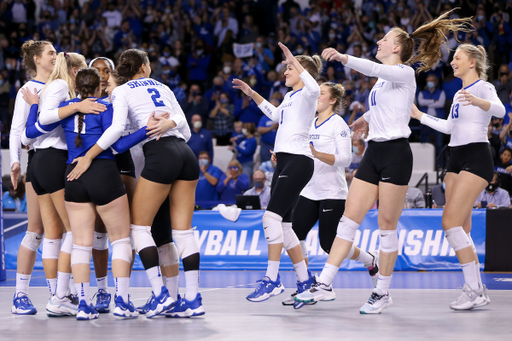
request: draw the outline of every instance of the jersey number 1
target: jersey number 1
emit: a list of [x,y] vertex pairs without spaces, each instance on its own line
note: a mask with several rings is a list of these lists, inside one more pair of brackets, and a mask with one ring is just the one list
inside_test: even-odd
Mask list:
[[160,100],[158,100],[161,96],[158,90],[154,88],[148,88],[147,91],[150,94],[152,94],[151,97],[156,107],[160,107],[165,106],[164,102]]

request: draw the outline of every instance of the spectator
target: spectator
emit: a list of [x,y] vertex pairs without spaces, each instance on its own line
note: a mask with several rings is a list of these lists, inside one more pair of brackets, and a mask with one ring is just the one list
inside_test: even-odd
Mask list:
[[237,20],[231,17],[231,13],[228,7],[224,7],[219,10],[218,19],[215,26],[214,34],[217,39],[217,43],[219,47],[224,40],[226,34],[229,29],[232,33],[235,39],[238,34],[238,24]]
[[512,196],[512,175],[511,177],[512,169],[511,161],[512,159],[512,148],[505,147],[500,155],[500,159],[495,162],[495,170],[499,175],[500,187],[508,191],[510,196]]
[[500,185],[499,178],[499,174],[495,172],[492,180],[479,196],[475,204],[475,208],[492,208],[509,207],[511,204],[510,197],[509,193],[505,190],[499,187]]
[[274,56],[271,50],[267,46],[265,42],[265,38],[263,36],[259,36],[256,41],[254,48],[254,54],[257,59],[258,63],[258,67],[260,71],[268,72],[274,64]]
[[493,83],[496,88],[496,91],[499,97],[503,104],[506,104],[510,102],[510,98],[509,96],[512,90],[512,82],[510,78],[510,70],[507,64],[502,64],[499,69],[498,74],[498,78]]
[[219,195],[219,200],[224,201],[235,202],[236,195],[240,195],[250,187],[250,183],[249,179],[242,171],[242,167],[238,161],[239,160],[232,160],[229,164],[226,174],[222,174],[222,175],[216,187],[217,191]]
[[[446,117],[444,109],[445,105],[445,92],[438,87],[438,78],[433,74],[429,74],[426,79],[427,83],[425,89],[418,94],[418,103],[422,112],[425,112],[434,117],[437,117],[443,119]],[[443,146],[443,137],[442,133],[425,125],[421,125],[420,130],[420,142],[425,143],[434,143],[436,150],[436,155],[439,155]]]
[[258,125],[260,119],[263,114],[254,101],[249,97],[241,92],[241,96],[235,102],[234,117],[238,120],[242,121],[244,123],[251,122]]
[[243,127],[243,122],[241,121],[235,121],[234,124],[234,130],[231,136],[230,141],[231,143],[236,142],[234,143],[240,144],[245,138],[245,136],[242,131]]
[[26,198],[25,189],[25,184],[21,177],[20,177],[17,185],[17,189],[15,190],[13,185],[12,185],[11,181],[8,181],[8,191],[5,191],[3,195],[3,210],[13,210],[17,212],[27,212]]
[[404,208],[425,208],[426,206],[424,195],[420,189],[416,187],[408,187],[405,200]]
[[199,85],[193,82],[190,87],[188,96],[180,101],[180,105],[191,127],[192,127],[191,118],[195,115],[199,115],[201,118],[201,122],[206,125],[209,109],[208,111],[208,100],[203,97],[201,93],[201,89]]
[[218,132],[215,132],[215,136],[217,140],[217,145],[224,146],[229,144],[231,135],[230,132],[232,130],[234,118],[233,119],[234,106],[230,102],[228,95],[226,93],[222,93],[217,101],[215,106],[210,113],[209,117],[213,122],[213,128]]
[[210,62],[210,54],[205,54],[205,45],[203,39],[198,39],[194,47],[193,52],[189,54],[187,62],[187,67],[189,70],[189,80],[201,82],[205,84],[207,80],[207,70],[209,66]]
[[118,11],[114,3],[115,2],[109,2],[107,6],[107,11],[103,12],[102,16],[107,19],[107,23],[108,27],[115,28],[119,28],[122,24],[122,20],[123,18],[121,12]]
[[10,97],[11,85],[7,77],[5,77],[6,73],[0,73],[0,118],[2,125],[9,126],[11,118],[9,107]]
[[[512,148],[512,136],[511,132],[512,124],[512,111],[507,110],[507,114],[509,119],[508,122],[503,128],[500,134],[500,139],[502,143],[503,146],[510,148]],[[506,109],[508,108],[505,105]]]
[[243,169],[243,173],[250,179],[254,165],[254,156],[257,146],[257,142],[254,136],[255,130],[255,125],[251,122],[247,122],[249,123],[244,123],[242,131],[245,137],[245,139],[240,143],[233,142],[233,146],[229,149],[235,150],[237,155],[237,159],[241,164]]
[[446,188],[446,182],[444,181],[445,175],[445,171],[441,176],[442,180],[442,184],[437,185],[432,188],[432,208],[442,208],[445,206],[446,200],[445,194]]
[[198,159],[200,167],[200,173],[199,178],[196,189],[196,201],[213,201],[218,200],[218,194],[216,188],[220,178],[222,177],[223,173],[222,171],[211,163],[211,159],[208,151],[203,150],[199,154]]
[[210,157],[213,159],[213,143],[211,133],[207,130],[202,127],[202,123],[201,116],[196,114],[192,116],[191,121],[192,125],[191,136],[187,143],[197,157],[201,151],[208,151]]
[[208,100],[209,110],[212,110],[215,106],[217,101],[219,100],[220,96],[224,91],[223,92],[224,84],[224,79],[220,76],[216,76],[213,80],[213,84],[212,88],[211,88],[204,93],[204,97]]
[[349,173],[350,172],[354,169],[357,169],[364,155],[365,147],[365,143],[363,139],[358,139],[360,140],[355,140],[351,143],[353,143],[352,150],[353,151],[352,156],[352,162],[348,168]]
[[[277,131],[279,124],[278,122],[274,122],[269,118],[265,115],[263,115],[260,120],[258,126],[257,131],[260,135],[260,161],[263,162],[270,160],[271,156],[270,150],[273,150]],[[275,99],[271,99],[270,103],[277,107],[279,106],[279,101]]]
[[266,180],[266,185],[270,187],[272,183],[273,174],[274,174],[276,166],[276,162],[275,162],[272,157],[269,161],[262,162],[259,167],[259,169],[263,171],[265,174],[267,181]]
[[265,172],[259,169],[254,172],[252,176],[254,187],[253,187],[245,192],[244,191],[244,195],[259,195],[261,209],[266,209],[267,206],[270,199],[271,191],[270,186],[266,186],[266,179]]

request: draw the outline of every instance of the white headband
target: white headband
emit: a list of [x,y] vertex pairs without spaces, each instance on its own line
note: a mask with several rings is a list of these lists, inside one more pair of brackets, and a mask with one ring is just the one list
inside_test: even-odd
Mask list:
[[100,60],[104,60],[108,63],[111,70],[111,71],[115,70],[115,66],[113,61],[111,59],[104,57],[98,57],[90,61],[89,66],[90,67],[92,67],[95,61]]

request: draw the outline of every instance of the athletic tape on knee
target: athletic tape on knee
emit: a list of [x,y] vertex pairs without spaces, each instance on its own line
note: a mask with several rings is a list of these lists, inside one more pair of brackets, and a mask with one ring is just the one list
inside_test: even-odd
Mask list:
[[73,241],[72,232],[66,232],[65,235],[64,240],[62,244],[61,249],[60,251],[63,252],[70,254],[71,254],[73,246]]
[[450,245],[454,250],[454,251],[458,251],[472,246],[468,238],[467,234],[466,234],[461,226],[459,226],[446,230],[445,232],[446,238],[448,241]]
[[337,232],[337,237],[346,240],[350,242],[354,242],[356,232],[360,224],[357,223],[353,221],[345,216],[342,216],[342,217],[338,225]]
[[158,247],[159,261],[161,266],[165,267],[175,265],[179,263],[179,257],[178,250],[175,243],[173,242]]
[[179,255],[182,260],[195,253],[199,253],[199,248],[192,229],[186,230],[172,230],[172,237],[176,246],[178,250]]
[[476,253],[476,247],[470,233],[467,233],[467,236],[472,246],[474,252]]
[[285,250],[289,250],[301,244],[298,238],[292,228],[292,223],[286,222],[287,223],[282,223],[283,235],[283,246]]
[[35,253],[43,241],[43,236],[36,233],[27,231],[21,243],[21,245],[30,250]]
[[398,251],[398,237],[397,230],[384,230],[380,229],[379,231],[380,241],[380,249],[381,251],[386,253],[390,253]]
[[117,259],[125,261],[129,263],[131,263],[132,259],[132,250],[129,236],[125,238],[119,239],[113,242],[112,243],[112,260]]
[[58,259],[61,247],[61,239],[51,239],[43,238],[43,242],[42,259]]
[[93,246],[92,246],[94,250],[107,250],[108,248],[108,233],[100,233],[95,231],[94,234]]
[[156,247],[156,245],[151,234],[151,226],[141,226],[131,224],[131,237],[133,241],[133,244],[137,253],[138,253],[145,248],[150,247]]
[[266,211],[263,216],[262,220],[263,222],[264,234],[268,244],[279,244],[284,242],[282,222],[282,217],[275,213],[268,211]]
[[79,246],[81,245],[72,244],[71,261],[71,266],[73,266],[77,264],[89,264],[91,259],[92,251],[92,246]]
[[303,257],[305,259],[309,258],[308,257],[308,251],[307,247],[306,242],[305,240],[301,240],[300,243],[302,251]]

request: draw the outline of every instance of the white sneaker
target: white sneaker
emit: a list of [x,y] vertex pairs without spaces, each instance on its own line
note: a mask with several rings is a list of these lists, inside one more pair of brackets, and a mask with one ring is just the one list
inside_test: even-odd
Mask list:
[[382,295],[375,291],[373,291],[367,302],[360,309],[360,314],[380,314],[383,309],[392,305],[393,301],[388,292]]
[[282,305],[288,306],[289,305],[293,305],[295,301],[295,297],[298,293],[298,290],[296,290],[296,291],[282,301]]
[[[488,296],[484,295],[484,289],[481,287],[477,290],[472,289],[466,282],[462,288],[462,292],[458,298],[449,305],[452,310],[469,310],[478,307],[484,306],[488,304],[487,301]],[[490,304],[490,298],[489,301]]]
[[333,290],[331,285],[327,285],[319,282],[315,282],[311,287],[311,288],[301,293],[296,295],[294,299],[298,302],[311,303],[321,301],[328,301],[336,299],[336,295]]
[[70,316],[76,316],[78,312],[78,304],[74,304],[71,299],[67,296],[61,299],[59,299],[56,295],[52,295],[50,299],[47,305],[46,304],[47,315],[51,317]]

